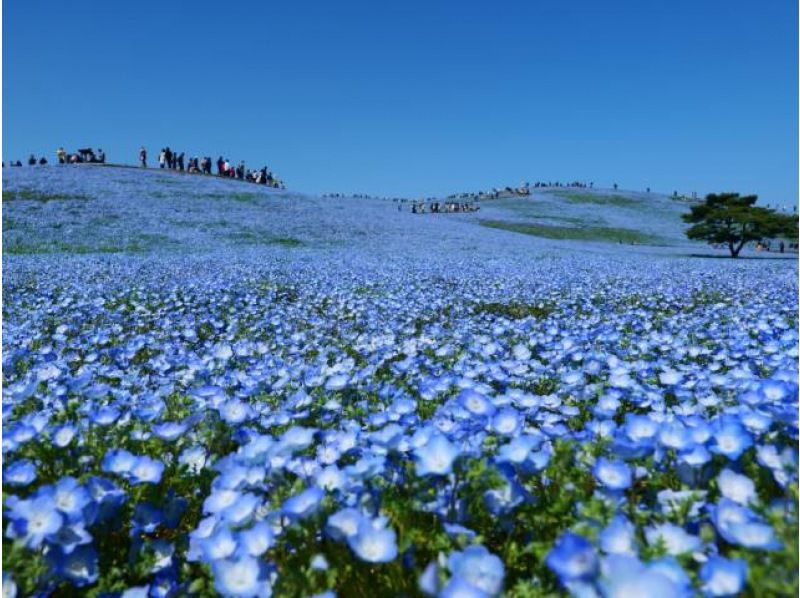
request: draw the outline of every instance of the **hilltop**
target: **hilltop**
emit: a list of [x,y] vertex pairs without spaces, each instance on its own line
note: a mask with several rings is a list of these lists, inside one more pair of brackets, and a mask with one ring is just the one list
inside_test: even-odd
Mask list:
[[325,198],[222,179],[151,169],[79,166],[70,167],[49,166],[3,170],[3,226],[5,255],[184,252],[275,250],[332,250],[359,247],[380,253],[427,252],[520,250],[616,252],[665,252],[683,254],[701,247],[685,241],[680,215],[688,209],[686,203],[660,194],[586,189],[535,189],[530,197],[481,201],[479,212],[468,214],[411,214],[408,208],[387,200],[345,197]]

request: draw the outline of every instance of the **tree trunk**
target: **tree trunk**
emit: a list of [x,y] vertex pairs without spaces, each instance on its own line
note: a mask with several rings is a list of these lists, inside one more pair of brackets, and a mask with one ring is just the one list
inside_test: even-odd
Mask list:
[[741,250],[746,242],[746,238],[745,234],[746,230],[746,223],[743,222],[741,232],[741,239],[735,247],[733,241],[729,241],[729,249],[731,253],[731,258],[737,258]]

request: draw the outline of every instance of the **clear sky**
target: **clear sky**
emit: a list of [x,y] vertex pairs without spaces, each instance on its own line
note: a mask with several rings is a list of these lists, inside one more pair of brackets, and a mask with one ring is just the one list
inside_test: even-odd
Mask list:
[[312,192],[336,191],[415,196],[485,188],[541,179],[594,181],[596,185],[699,193],[730,190],[759,194],[764,202],[796,204],[798,171],[798,3],[792,0],[672,0],[668,2],[575,0],[350,2],[342,1],[149,2],[18,0],[3,5],[3,159],[25,159],[30,152],[53,154],[58,145],[103,147],[112,162],[133,163],[143,143],[153,159],[164,144],[192,155],[245,159],[249,166],[268,165],[294,189]]

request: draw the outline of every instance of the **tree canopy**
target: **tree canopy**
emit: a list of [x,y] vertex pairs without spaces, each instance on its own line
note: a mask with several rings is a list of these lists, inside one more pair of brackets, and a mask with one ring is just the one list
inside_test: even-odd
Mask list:
[[690,213],[683,215],[683,220],[693,225],[686,231],[688,239],[704,240],[711,244],[723,244],[727,246],[733,258],[737,258],[741,250],[748,242],[783,237],[795,239],[798,234],[798,221],[796,215],[781,214],[772,209],[756,206],[757,195],[741,196],[737,193],[708,194],[703,203],[692,207]]

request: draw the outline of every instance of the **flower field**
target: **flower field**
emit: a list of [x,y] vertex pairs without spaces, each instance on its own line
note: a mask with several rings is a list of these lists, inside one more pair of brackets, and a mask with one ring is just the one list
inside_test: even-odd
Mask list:
[[[480,225],[480,216],[430,218],[398,213],[391,202],[306,198],[265,190],[238,198],[237,184],[105,169],[53,168],[4,174],[4,243],[14,248],[3,259],[3,591],[9,596],[515,596],[786,596],[798,593],[798,319],[797,261],[695,259],[682,241],[640,250],[544,240]],[[658,218],[671,209],[665,199]]]

